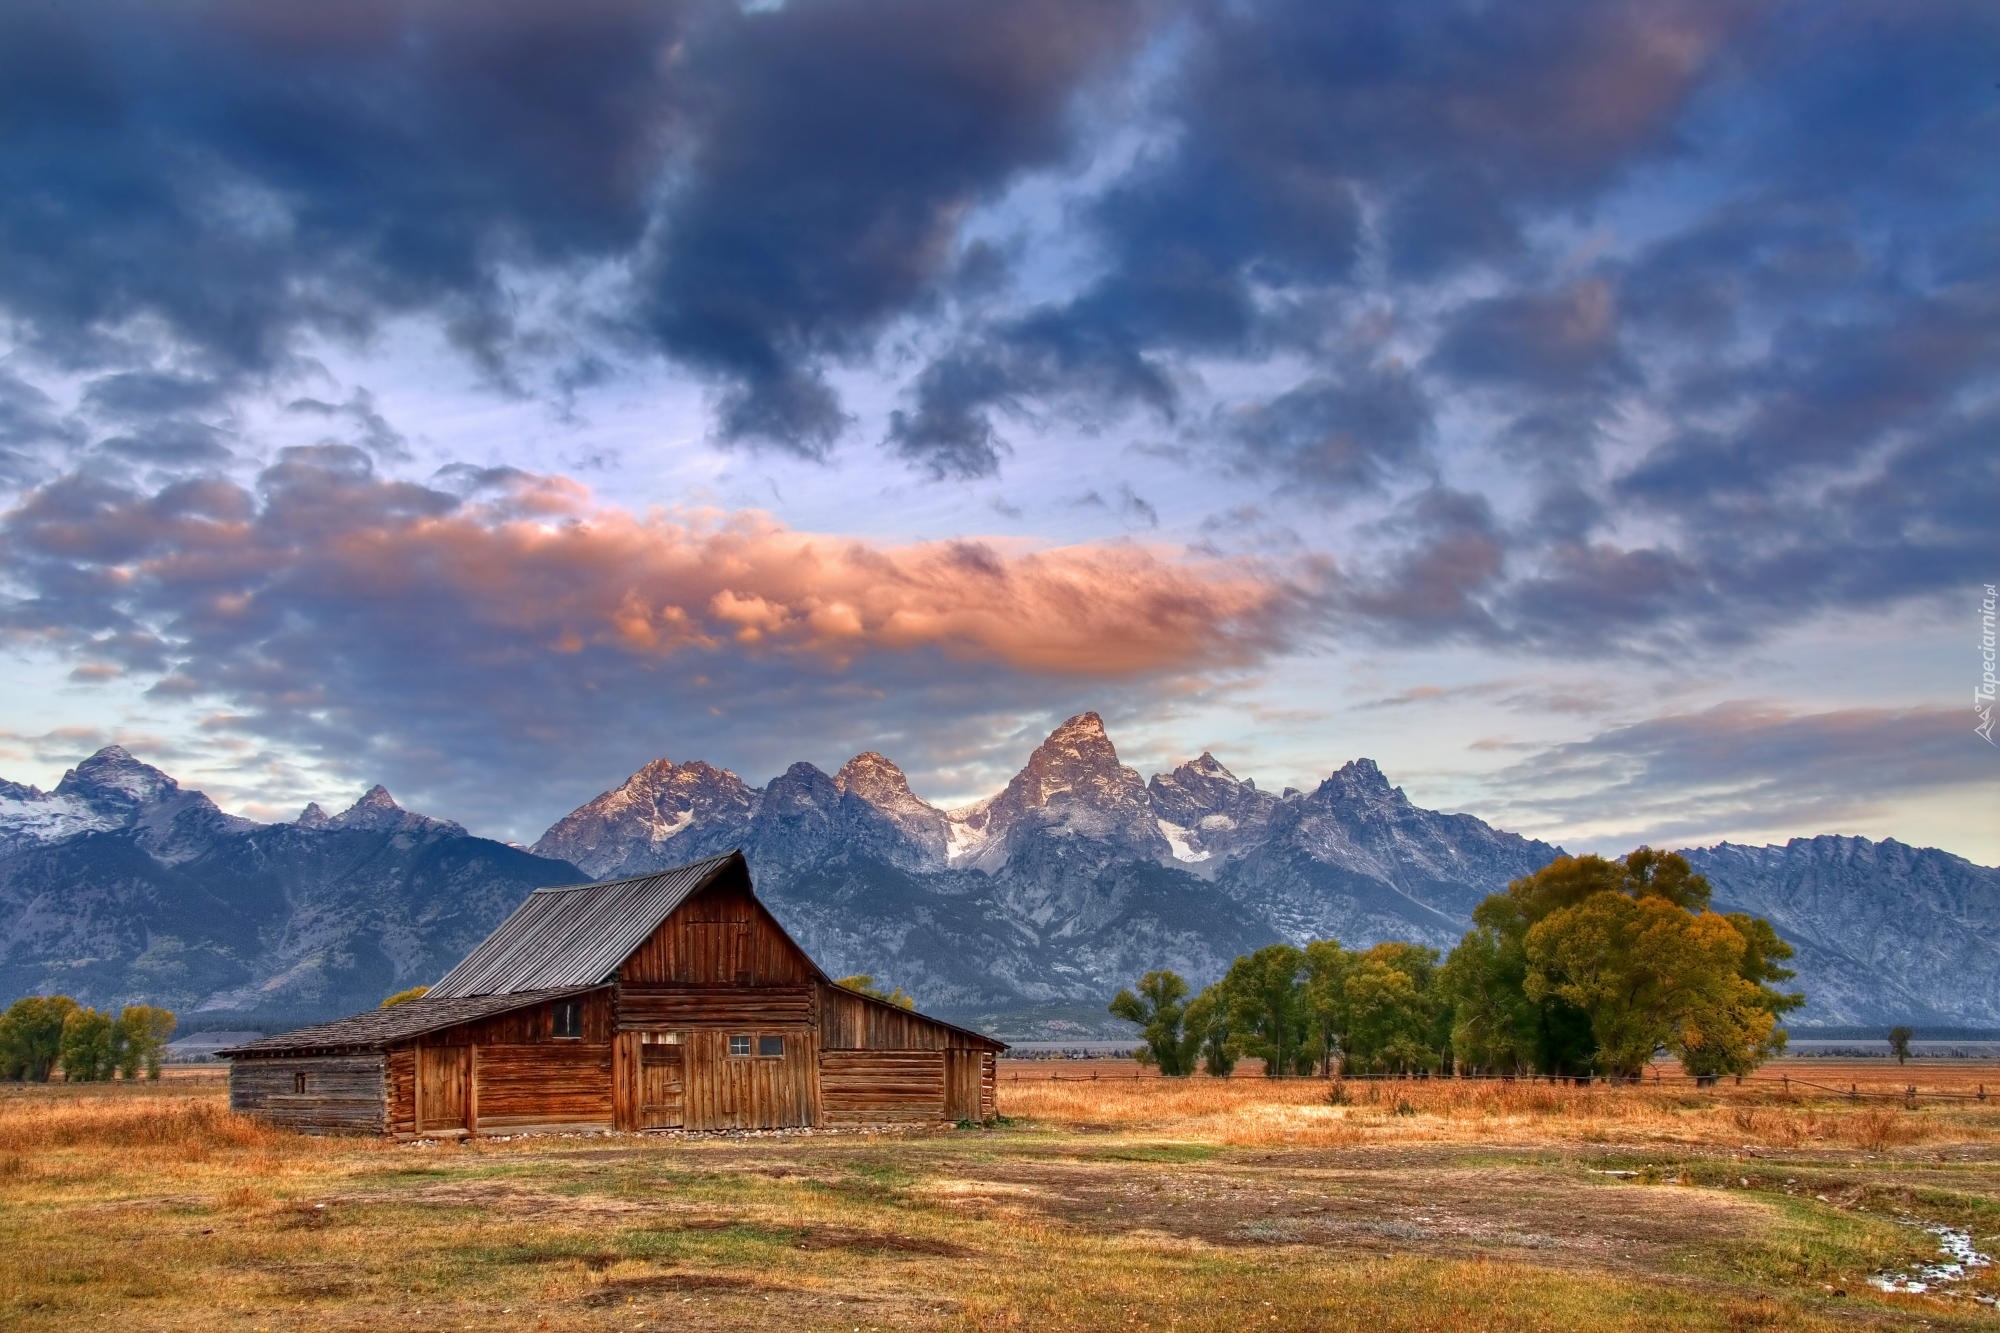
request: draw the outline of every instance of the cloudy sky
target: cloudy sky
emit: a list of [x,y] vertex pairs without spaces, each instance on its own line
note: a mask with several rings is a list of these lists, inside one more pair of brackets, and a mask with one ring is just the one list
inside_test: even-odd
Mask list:
[[113,738],[245,812],[272,818],[385,781],[407,804],[520,839],[657,756],[710,759],[760,783],[789,763],[882,749],[940,804],[987,794],[1062,717],[1095,707],[1142,772],[1209,750],[1267,787],[1303,786],[1366,754],[1420,801],[1591,850],[1840,832],[1904,838],[2000,863],[2000,751],[1974,735],[1981,596],[2000,571],[2000,8],[1981,3],[1442,3],[1315,0],[732,0],[122,4],[71,0],[0,7],[0,774],[42,783]]

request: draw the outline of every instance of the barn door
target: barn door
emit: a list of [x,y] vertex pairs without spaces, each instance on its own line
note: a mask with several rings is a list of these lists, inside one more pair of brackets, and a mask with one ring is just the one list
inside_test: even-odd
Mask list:
[[681,1128],[685,1122],[685,1048],[679,1032],[650,1032],[643,1034],[640,1049],[640,1129]]
[[419,1133],[466,1129],[470,1090],[471,1048],[467,1046],[418,1047],[416,1099],[417,1129]]

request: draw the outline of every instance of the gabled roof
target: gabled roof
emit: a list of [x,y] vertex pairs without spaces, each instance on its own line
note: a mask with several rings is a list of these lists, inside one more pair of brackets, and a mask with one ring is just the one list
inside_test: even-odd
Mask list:
[[617,881],[537,889],[483,942],[431,989],[424,999],[504,995],[602,984],[680,906],[696,893],[732,872],[748,883],[748,871],[740,851],[650,875]]
[[[602,986],[613,981],[620,965],[677,909],[704,888],[733,876],[756,898],[741,850],[650,875],[604,882],[536,889],[494,932],[420,999],[217,1051],[223,1057],[270,1055],[311,1050],[377,1048],[416,1036]],[[898,1010],[1004,1051],[1006,1042],[853,991],[859,1001]],[[821,983],[836,984],[802,948],[798,952]],[[768,917],[781,936],[798,948],[774,917]]]
[[385,1009],[373,1010],[341,1019],[261,1039],[215,1052],[220,1057],[254,1056],[317,1049],[375,1048],[416,1036],[588,990],[574,987],[475,997],[441,998],[428,995]]

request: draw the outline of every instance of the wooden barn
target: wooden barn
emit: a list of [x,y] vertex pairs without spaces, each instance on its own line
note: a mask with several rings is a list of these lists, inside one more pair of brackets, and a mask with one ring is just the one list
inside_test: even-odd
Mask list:
[[421,999],[229,1048],[231,1107],[299,1130],[430,1137],[560,1130],[743,1129],[983,1119],[994,1114],[997,1040],[839,987],[794,942],[755,895],[744,859],[738,852],[640,878],[537,890],[486,940]]

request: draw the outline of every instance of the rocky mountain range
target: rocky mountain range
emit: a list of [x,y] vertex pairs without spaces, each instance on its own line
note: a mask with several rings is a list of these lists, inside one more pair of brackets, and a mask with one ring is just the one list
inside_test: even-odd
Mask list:
[[265,825],[221,813],[208,798],[113,746],[79,763],[51,793],[12,783],[0,789],[0,996],[60,992],[97,1005],[148,1001],[176,1008],[187,1020],[203,1012],[241,1014],[269,1023],[353,1011],[401,987],[441,976],[532,888],[582,878],[577,870],[468,833],[459,825],[403,810],[379,785],[338,816],[310,805],[295,823]]
[[[338,816],[312,806],[290,825],[237,820],[114,746],[77,765],[53,792],[0,785],[0,991],[62,990],[97,1003],[143,998],[218,1016],[312,1016],[364,1007],[390,991],[436,978],[536,884],[633,875],[742,846],[767,902],[802,944],[835,974],[864,970],[904,987],[932,1011],[1014,1035],[1077,1035],[1114,1028],[1102,1009],[1108,994],[1149,968],[1169,965],[1199,983],[1216,977],[1236,955],[1279,938],[1412,939],[1446,950],[1463,934],[1473,904],[1562,852],[1464,816],[1418,808],[1366,758],[1347,763],[1310,791],[1264,792],[1207,754],[1148,780],[1122,764],[1097,715],[1083,714],[1058,727],[998,794],[952,811],[923,802],[891,760],[869,751],[832,773],[797,763],[760,789],[704,762],[655,761],[559,821],[527,852],[400,808],[379,786]],[[1768,915],[1797,947],[1805,1023],[2000,1023],[2000,873],[1939,851],[1825,836],[1762,849],[1725,844],[1687,853],[1716,886],[1717,906]]]

